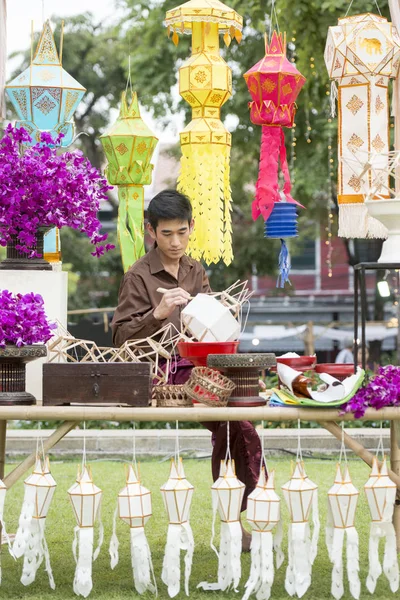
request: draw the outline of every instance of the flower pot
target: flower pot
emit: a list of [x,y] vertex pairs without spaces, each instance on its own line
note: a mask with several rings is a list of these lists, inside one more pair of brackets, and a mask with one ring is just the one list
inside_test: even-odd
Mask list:
[[48,226],[41,226],[37,228],[36,240],[36,244],[30,247],[30,251],[34,251],[41,255],[41,257],[29,258],[29,253],[22,253],[14,247],[18,244],[17,236],[13,236],[9,243],[7,245],[7,252],[6,259],[0,263],[0,269],[5,270],[52,270],[51,264],[43,258],[44,254],[44,234],[52,228]]
[[4,348],[0,348],[0,405],[29,405],[37,403],[35,397],[31,394],[25,391],[26,375],[26,363],[36,359],[45,357],[47,354],[47,349],[45,345],[30,345],[19,347],[12,345],[8,345]]

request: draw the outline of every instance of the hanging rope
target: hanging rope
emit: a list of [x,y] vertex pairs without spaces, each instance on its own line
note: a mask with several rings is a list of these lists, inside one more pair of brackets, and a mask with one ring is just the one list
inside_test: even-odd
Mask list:
[[82,465],[82,473],[86,465],[86,421],[84,421],[83,424],[83,446]]
[[230,423],[231,422],[227,421],[227,447],[225,459],[225,462],[227,462],[227,460],[231,460],[230,443]]
[[45,464],[45,453],[44,449],[43,440],[41,433],[41,423],[42,422],[38,421],[38,433],[36,447],[36,457],[39,458],[39,442],[41,446],[43,465],[44,466]]
[[[345,16],[346,18],[353,4],[354,0],[351,0]],[[375,0],[375,3],[380,16],[382,16],[382,14],[379,7],[377,0]]]
[[379,453],[381,453],[381,459],[383,462],[385,455],[385,454],[383,442],[383,424],[381,420],[380,425],[380,430],[379,439],[376,452],[376,456],[379,461]]
[[175,449],[175,462],[178,467],[180,457],[179,450],[179,423],[177,419],[176,421],[176,430]]
[[341,426],[342,430],[341,445],[339,459],[339,464],[341,464],[343,456],[344,456],[344,461],[347,468],[347,450],[344,443],[344,423],[342,420]]
[[299,418],[298,421],[298,440],[296,456],[296,461],[301,460],[299,461],[303,461],[301,445],[301,439],[300,435],[301,427],[301,422]]
[[273,17],[275,17],[275,20],[277,28],[278,34],[280,34],[279,24],[275,5],[275,0],[271,0],[271,11],[270,15],[269,32],[269,40],[271,40],[272,33],[272,29]]
[[132,462],[134,466],[137,477],[138,475],[139,477],[138,472],[136,457],[136,429],[135,422],[133,422],[132,435]]

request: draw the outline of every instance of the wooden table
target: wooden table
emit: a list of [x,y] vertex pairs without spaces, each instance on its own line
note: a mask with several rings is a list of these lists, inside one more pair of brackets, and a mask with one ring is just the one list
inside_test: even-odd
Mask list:
[[[342,430],[337,422],[354,420],[354,416],[350,414],[341,415],[338,410],[330,409],[261,407],[247,408],[216,408],[202,407],[182,408],[144,408],[73,406],[14,406],[8,407],[0,406],[0,477],[8,489],[17,481],[33,466],[36,456],[35,451],[18,465],[4,478],[4,473],[6,450],[6,428],[8,420],[30,420],[35,421],[50,420],[60,420],[64,422],[49,437],[43,440],[44,449],[46,453],[59,442],[63,437],[79,423],[86,420],[135,421],[190,421],[194,422],[211,421],[237,421],[241,420],[282,422],[291,421],[317,422],[341,442]],[[394,523],[396,530],[398,551],[400,551],[400,408],[390,407],[380,410],[368,409],[362,419],[376,421],[389,420],[391,424],[390,435],[390,459],[391,469],[388,476],[397,484],[398,492],[394,515]],[[371,467],[374,455],[345,432],[343,443]]]

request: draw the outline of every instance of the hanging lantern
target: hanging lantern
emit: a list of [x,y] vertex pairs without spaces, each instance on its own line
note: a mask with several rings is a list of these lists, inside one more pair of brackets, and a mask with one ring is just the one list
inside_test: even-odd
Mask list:
[[192,34],[192,55],[179,69],[179,90],[182,97],[192,107],[192,120],[180,135],[182,153],[180,174],[178,182],[179,190],[191,199],[196,226],[189,243],[189,252],[197,260],[204,259],[207,264],[217,263],[221,258],[227,266],[233,261],[232,244],[230,170],[231,135],[220,120],[220,108],[232,95],[232,72],[219,53],[219,33],[224,34],[224,43],[229,46],[233,37],[240,43],[243,18],[233,10],[218,0],[191,0],[167,12],[165,22],[174,43],[178,43],[180,33]]
[[[248,600],[251,594],[255,593],[257,600],[268,600],[271,594],[271,590],[274,579],[274,567],[273,552],[275,548],[277,568],[281,566],[284,557],[281,549],[282,533],[282,526],[280,514],[280,499],[275,490],[275,470],[270,471],[267,478],[263,467],[256,487],[247,498],[247,519],[252,529],[251,554],[251,567],[249,579],[246,584],[246,591],[242,600]],[[276,527],[275,539],[272,532]]]
[[379,557],[379,542],[382,537],[385,541],[383,571],[390,584],[391,592],[396,593],[399,588],[399,567],[396,546],[396,534],[392,521],[397,490],[396,485],[388,475],[386,457],[384,457],[381,468],[379,468],[377,458],[374,457],[370,476],[364,488],[372,520],[370,529],[369,552],[369,571],[366,584],[370,594],[374,593],[378,579],[382,573],[382,568]]
[[151,492],[140,484],[139,478],[137,477],[134,466],[130,464],[126,482],[126,486],[122,489],[118,495],[118,506],[114,518],[113,532],[110,544],[111,568],[114,569],[119,560],[118,548],[119,544],[116,533],[116,522],[117,510],[119,518],[129,525],[130,531],[131,560],[135,587],[136,591],[141,595],[148,590],[155,594],[157,590],[153,572],[153,568],[150,550],[145,534],[144,526],[152,515]]
[[38,456],[33,472],[24,482],[24,499],[13,547],[13,553],[16,558],[24,556],[23,570],[21,578],[21,583],[26,586],[35,581],[37,571],[44,559],[50,587],[55,590],[55,585],[50,562],[50,557],[45,535],[46,518],[57,485],[51,474],[48,457],[44,457],[42,461]]
[[[5,485],[1,479],[0,480],[0,539],[0,546],[3,540],[3,539],[7,542],[10,554],[15,559],[12,549],[11,543],[8,535],[6,529],[4,519],[4,507],[7,489]],[[1,583],[2,577],[1,562],[0,563],[0,585]],[[1,554],[0,556],[0,562],[1,560]]]
[[[100,509],[102,494],[102,490],[93,483],[91,471],[84,461],[82,468],[82,473],[79,467],[76,482],[68,491],[77,523],[74,532],[73,552],[76,564],[76,568],[73,586],[74,593],[86,597],[90,594],[93,586],[92,581],[92,561],[98,557],[103,540],[103,528],[100,517]],[[94,526],[97,519],[100,519],[99,541],[96,549],[93,553],[94,539]]]
[[240,521],[240,515],[245,486],[236,476],[234,461],[230,457],[221,462],[219,478],[214,483],[211,488],[212,492],[213,520],[212,530],[214,535],[214,524],[217,510],[221,520],[220,539],[220,547],[219,554],[213,544],[213,536],[211,540],[211,546],[218,556],[218,583],[201,582],[198,586],[205,590],[219,590],[224,591],[232,589],[236,590],[240,580],[241,572],[242,532]]
[[[288,565],[285,580],[285,588],[290,596],[302,597],[308,589],[311,583],[312,565],[316,556],[320,524],[318,512],[318,486],[308,478],[302,461],[297,459],[292,477],[282,488],[284,499],[289,511],[290,522],[289,526]],[[312,512],[313,518],[313,534],[311,540],[309,520]]]
[[395,27],[384,17],[368,13],[339,19],[338,25],[329,28],[325,52],[325,61],[331,81],[338,83],[338,92],[333,83],[331,96],[333,117],[335,96],[338,96],[338,159],[339,163],[338,180],[339,236],[347,238],[386,238],[387,232],[380,222],[370,216],[364,202],[363,186],[364,180],[371,180],[371,170],[366,167],[362,174],[356,173],[352,167],[355,155],[365,153],[365,164],[370,160],[370,154],[374,154],[374,163],[383,171],[388,169],[388,154],[390,147],[388,86],[390,78],[397,78],[400,61],[400,39]]
[[181,550],[186,551],[185,562],[185,593],[189,596],[189,580],[191,571],[194,548],[194,542],[192,530],[189,521],[190,509],[194,488],[187,480],[184,472],[182,459],[178,457],[171,461],[171,467],[168,481],[160,488],[165,508],[167,512],[169,521],[166,546],[161,577],[168,589],[168,593],[171,598],[176,596],[180,590],[180,556]]
[[336,600],[342,597],[344,593],[343,580],[343,549],[345,534],[347,539],[347,572],[351,595],[358,600],[360,594],[359,565],[359,550],[358,535],[354,524],[359,492],[352,483],[347,466],[342,476],[341,467],[338,463],[334,483],[328,493],[328,515],[326,533],[326,538],[329,556],[333,566],[331,592]]
[[124,271],[128,270],[132,264],[145,254],[144,239],[144,185],[151,185],[153,166],[150,162],[158,140],[144,122],[140,115],[137,93],[132,93],[132,98],[129,106],[126,99],[126,92],[122,92],[119,117],[112,127],[100,137],[108,162],[106,169],[106,175],[110,184],[118,186],[119,205],[118,220],[118,234]]
[[[252,214],[254,221],[261,215],[265,222],[265,237],[281,239],[281,252],[279,260],[280,274],[278,285],[282,288],[288,279],[290,268],[290,258],[283,238],[297,237],[297,215],[296,206],[303,208],[291,195],[291,183],[287,159],[283,127],[293,127],[296,110],[296,99],[306,79],[286,57],[286,34],[282,35],[274,31],[269,45],[265,35],[265,57],[250,69],[244,75],[252,100],[249,104],[251,122],[262,127],[261,150],[258,179],[256,184],[255,199],[252,206]],[[280,163],[284,179],[283,191],[279,189],[278,175]]]

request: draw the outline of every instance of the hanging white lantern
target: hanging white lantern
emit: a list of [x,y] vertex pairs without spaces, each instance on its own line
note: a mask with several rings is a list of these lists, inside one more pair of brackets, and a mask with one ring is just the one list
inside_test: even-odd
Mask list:
[[38,456],[33,472],[24,482],[24,499],[20,516],[18,529],[14,540],[13,551],[16,558],[24,556],[23,570],[21,578],[21,583],[26,586],[34,582],[38,570],[44,558],[45,568],[48,575],[50,587],[55,590],[55,584],[51,568],[49,552],[45,536],[46,517],[57,485],[51,474],[48,457],[44,457],[42,461]]
[[[285,581],[285,588],[289,595],[302,597],[308,589],[311,583],[312,565],[316,556],[320,525],[318,510],[318,486],[308,478],[302,460],[297,459],[292,477],[282,488],[284,499],[289,511],[290,522],[289,527],[288,560]],[[311,539],[309,520],[312,512],[313,519],[313,534]]]
[[392,592],[397,592],[399,588],[399,567],[396,546],[396,535],[392,520],[397,490],[396,484],[388,476],[386,457],[384,457],[381,468],[379,469],[377,458],[374,456],[372,468],[369,479],[364,487],[372,520],[370,529],[369,552],[369,571],[366,583],[369,592],[373,595],[379,577],[382,573],[382,567],[379,557],[379,542],[382,537],[385,541],[383,571],[387,578]]
[[116,513],[130,528],[131,561],[135,587],[137,593],[142,594],[148,590],[155,594],[157,590],[154,575],[150,549],[145,534],[144,526],[152,515],[151,491],[141,485],[133,465],[129,465],[126,485],[120,492],[118,496],[118,505],[114,517],[113,533],[110,544],[111,568],[114,569],[119,560],[118,548],[119,544],[116,533]]
[[189,580],[191,571],[194,548],[194,540],[189,521],[190,509],[194,488],[186,479],[181,458],[178,456],[171,461],[171,467],[168,481],[160,488],[165,508],[168,515],[169,523],[161,578],[167,587],[169,596],[174,597],[180,592],[180,550],[186,551],[185,560],[185,592],[189,596]]
[[[280,499],[275,490],[275,470],[270,471],[267,479],[264,466],[262,467],[257,485],[248,497],[247,502],[247,519],[252,529],[251,552],[251,566],[250,575],[246,585],[246,591],[242,600],[248,600],[251,594],[255,593],[257,600],[269,600],[274,577],[274,569],[273,550],[276,550],[276,564],[278,569],[281,565],[284,557],[281,549],[282,533],[282,526],[280,514]],[[272,533],[276,526],[275,538]]]
[[[82,468],[82,473],[79,467],[76,482],[68,491],[69,496],[72,504],[77,524],[74,530],[73,552],[76,564],[76,568],[73,586],[74,593],[86,597],[90,594],[92,588],[92,562],[98,557],[103,540],[103,528],[100,517],[100,509],[102,494],[102,490],[93,483],[92,476],[90,469],[84,462]],[[93,553],[94,539],[94,526],[97,519],[100,519],[99,541],[96,549]]]
[[[241,575],[242,531],[240,521],[240,515],[245,486],[236,476],[234,460],[230,459],[230,453],[228,458],[221,462],[219,478],[214,483],[211,488],[212,492],[213,518],[211,546],[218,556],[218,582],[210,584],[202,581],[198,586],[205,590],[219,590],[224,591],[232,588],[236,591]],[[221,519],[220,540],[220,549],[219,554],[213,544],[215,515],[217,510]],[[228,451],[229,449],[229,434],[228,436]]]
[[[6,529],[4,519],[4,508],[7,489],[5,485],[1,479],[0,480],[0,539],[0,545],[3,539],[7,542],[10,554],[15,559],[12,549],[11,543],[8,535]],[[0,585],[2,579],[1,562],[0,563]],[[1,560],[1,555],[0,559]]]
[[344,593],[343,578],[343,556],[344,536],[347,540],[346,548],[347,554],[347,572],[351,596],[358,599],[360,595],[359,564],[359,550],[358,535],[354,524],[359,492],[352,483],[347,465],[342,473],[340,464],[338,464],[334,483],[328,493],[328,514],[326,532],[326,539],[329,556],[333,566],[331,592],[336,600],[342,597]]

